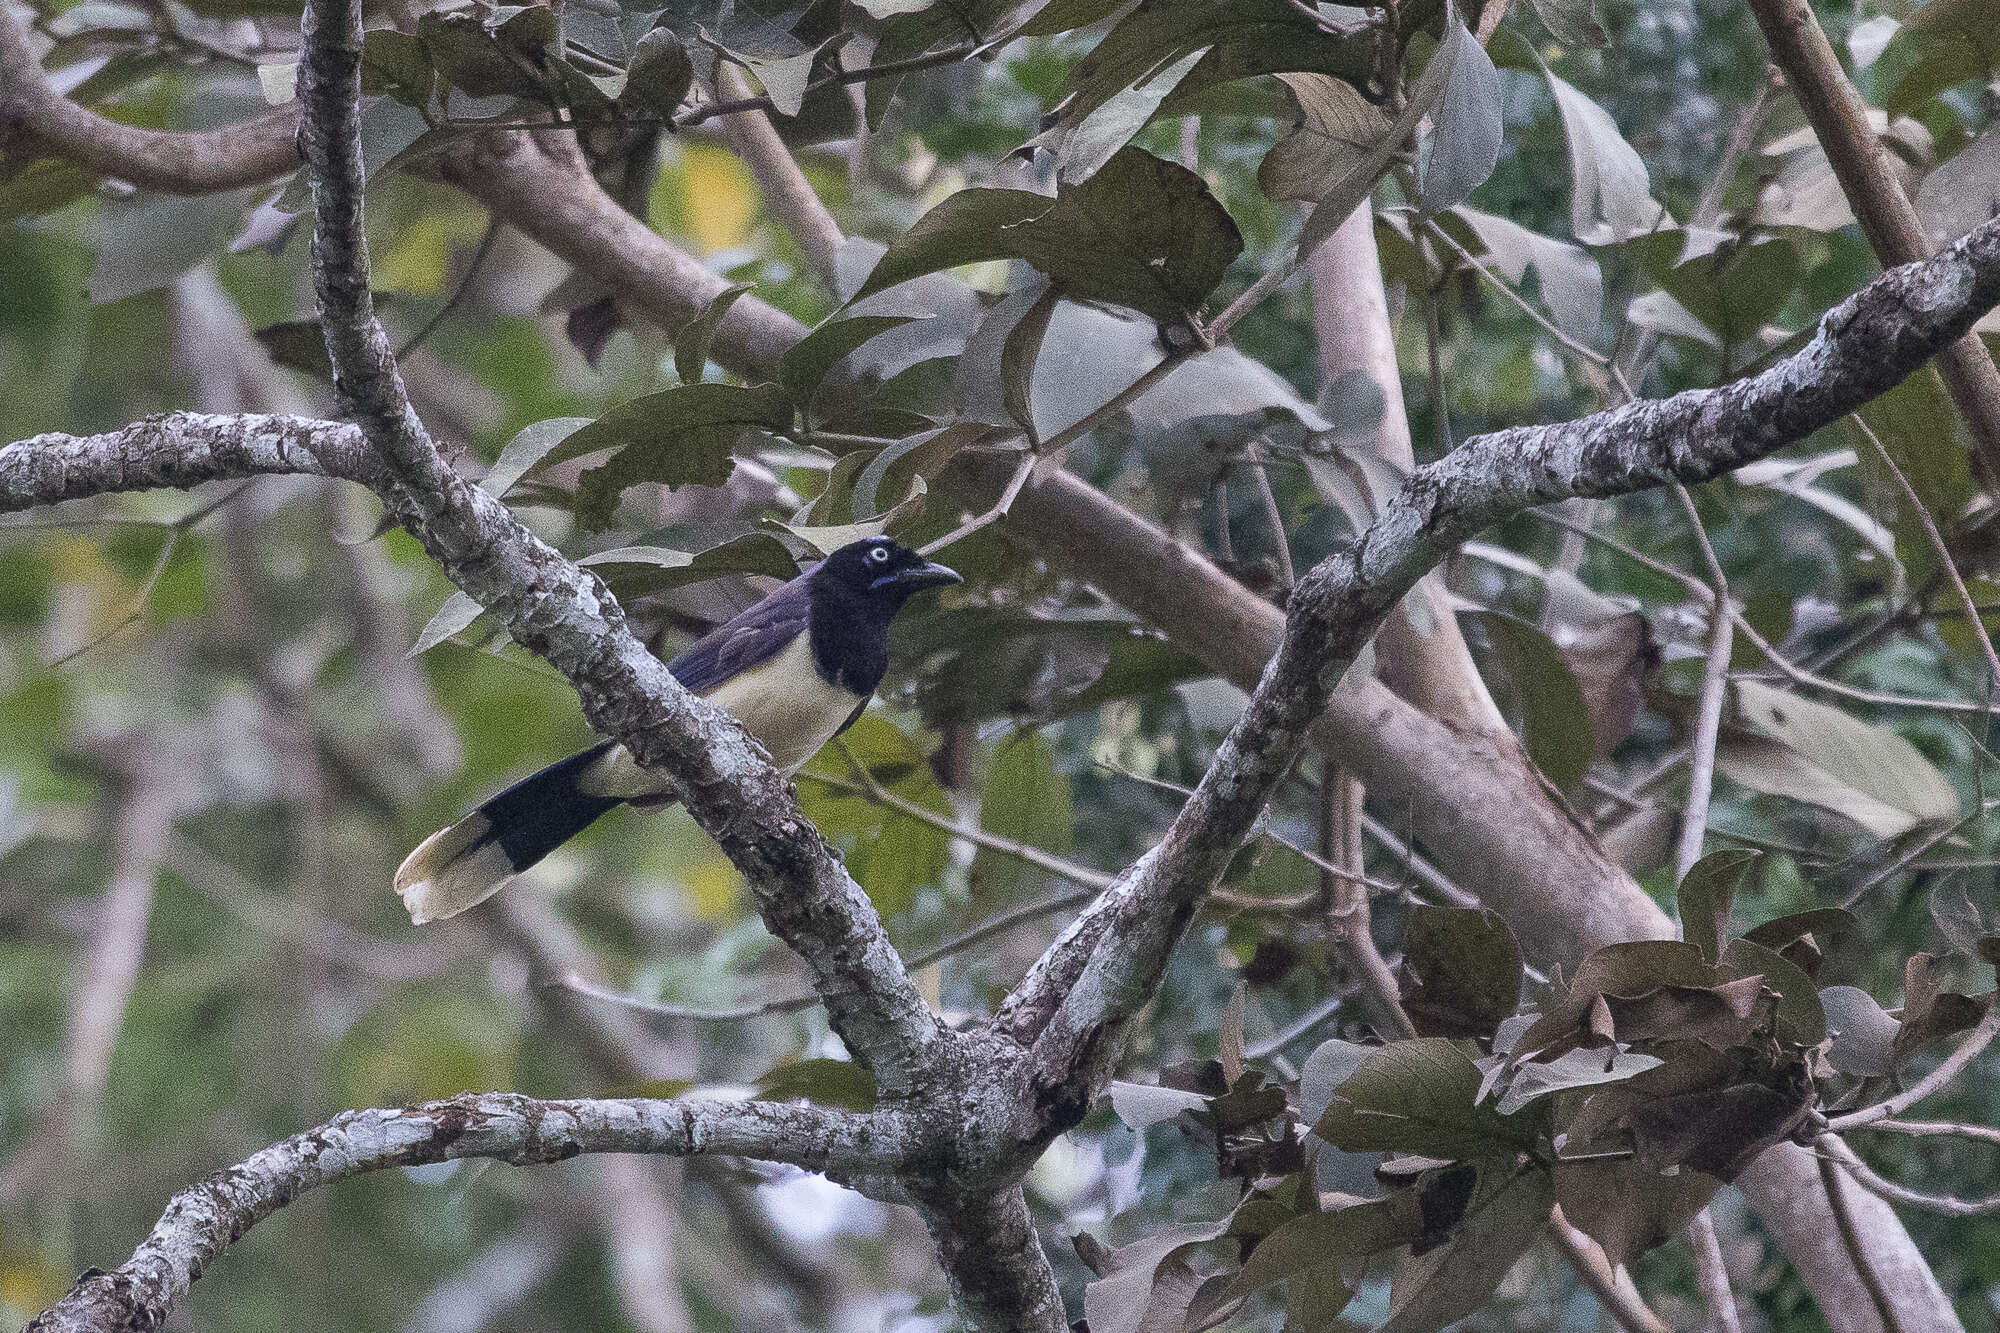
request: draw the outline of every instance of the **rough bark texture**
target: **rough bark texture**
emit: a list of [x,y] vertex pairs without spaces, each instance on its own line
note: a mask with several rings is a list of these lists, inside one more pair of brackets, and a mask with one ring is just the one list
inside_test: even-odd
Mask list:
[[[1782,71],[1822,145],[1841,188],[1878,259],[1886,266],[1915,262],[1930,252],[1918,216],[1890,168],[1886,149],[1868,122],[1867,108],[1843,72],[1836,54],[1806,0],[1752,0],[1751,6]],[[1969,334],[1937,354],[1938,371],[1977,442],[1975,455],[1988,488],[2000,486],[2000,371],[1978,336]]]
[[488,1093],[399,1109],[347,1111],[324,1125],[291,1137],[177,1194],[131,1260],[113,1272],[86,1274],[71,1292],[28,1326],[29,1333],[117,1333],[158,1329],[175,1301],[232,1242],[305,1191],[365,1172],[475,1156],[521,1165],[561,1161],[585,1152],[716,1153],[749,1155],[835,1173],[851,1166],[871,1167],[882,1150],[876,1119],[797,1105],[632,1099],[543,1101],[512,1094]]
[[[0,509],[276,470],[345,476],[369,486],[460,586],[573,681],[591,723],[674,780],[691,812],[751,881],[767,924],[805,958],[838,1032],[875,1073],[886,1100],[872,1117],[816,1120],[852,1158],[809,1136],[772,1145],[743,1127],[751,1107],[704,1108],[739,1138],[662,1118],[623,1140],[583,1124],[583,1104],[476,1098],[477,1124],[368,1111],[383,1166],[406,1147],[432,1161],[463,1140],[523,1162],[590,1150],[736,1151],[796,1162],[804,1140],[827,1155],[801,1164],[900,1188],[923,1212],[970,1328],[1060,1330],[1063,1312],[1017,1187],[1045,1144],[1082,1117],[1116,1056],[1124,1028],[1154,990],[1175,942],[1314,725],[1378,792],[1416,805],[1428,844],[1512,916],[1518,930],[1557,955],[1662,930],[1657,910],[1535,788],[1512,738],[1460,734],[1370,684],[1333,690],[1382,617],[1446,552],[1482,528],[1530,505],[1712,477],[1801,438],[1884,390],[1957,338],[2000,297],[2000,223],[1989,224],[1934,261],[1888,274],[1831,313],[1807,349],[1752,380],[1547,426],[1484,435],[1414,475],[1367,533],[1305,576],[1285,620],[1195,555],[1075,479],[1057,472],[1023,490],[1009,525],[1141,612],[1174,626],[1232,677],[1259,682],[1250,706],[1165,838],[1053,945],[987,1031],[949,1033],[928,1012],[864,896],[798,809],[789,788],[728,718],[690,698],[626,630],[621,610],[599,582],[521,528],[503,506],[443,465],[410,408],[369,307],[353,102],[360,13],[354,0],[330,0],[309,10],[304,103],[316,193],[315,282],[339,383],[360,428],[293,418],[165,416],[98,438],[47,436],[0,449]],[[446,175],[670,328],[694,314],[722,284],[607,199],[566,142],[516,134],[479,141],[444,160]],[[194,1194],[238,1210],[184,1244],[166,1270],[181,1287],[235,1234],[292,1196],[375,1158],[294,1152],[268,1192]],[[730,368],[765,377],[802,331],[789,317],[745,298],[722,325],[715,353]],[[62,1307],[98,1311],[131,1327],[129,1294],[157,1262],[144,1249],[125,1270],[87,1279]],[[1789,1165],[1770,1188],[1770,1223],[1803,1255],[1822,1212],[1795,1206]],[[1819,1273],[1800,1259],[1830,1320],[1845,1330],[1853,1273]],[[1872,1234],[1878,1271],[1909,1247],[1891,1218]],[[1910,1313],[1934,1311],[1912,1250]],[[528,1126],[518,1140],[495,1128],[508,1115]],[[1954,1327],[1948,1309],[1924,1327]]]

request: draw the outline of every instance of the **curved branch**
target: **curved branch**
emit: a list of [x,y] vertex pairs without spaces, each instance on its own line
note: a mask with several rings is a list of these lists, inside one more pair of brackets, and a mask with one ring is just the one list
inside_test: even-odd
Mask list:
[[306,48],[300,71],[301,139],[312,175],[315,210],[312,274],[336,382],[368,442],[394,475],[372,489],[458,586],[496,616],[518,642],[559,669],[576,688],[591,725],[624,743],[639,762],[670,777],[691,815],[715,839],[753,888],[767,926],[805,959],[836,1030],[889,1096],[910,1092],[935,1064],[931,1054],[947,1037],[891,945],[869,900],[798,805],[789,784],[727,713],[693,698],[628,629],[622,609],[605,586],[524,528],[497,498],[468,483],[443,462],[410,405],[370,297],[359,139],[359,70],[362,36],[359,0],[310,0],[303,20]]
[[1996,218],[1930,261],[1887,272],[1826,314],[1808,346],[1758,375],[1721,388],[1692,390],[1661,401],[1635,402],[1558,425],[1515,428],[1474,438],[1448,456],[1414,472],[1371,527],[1305,575],[1291,600],[1284,641],[1240,719],[1162,841],[1061,940],[1031,976],[1016,1004],[1051,1017],[1036,1039],[1035,1062],[1043,1077],[1089,1075],[1124,1024],[1149,997],[1193,911],[1222,872],[1341,678],[1396,601],[1456,546],[1490,525],[1532,506],[1573,498],[1616,496],[1672,482],[1704,482],[1804,438],[1890,388],[1964,333],[2000,300],[2000,220]]
[[296,169],[300,160],[296,140],[299,118],[296,108],[286,108],[257,118],[207,131],[170,131],[143,129],[114,121],[79,106],[50,87],[26,34],[5,5],[0,5],[0,148],[19,138],[35,147],[144,188],[179,194],[213,193],[270,180]]
[[169,1308],[234,1240],[306,1191],[366,1172],[476,1157],[524,1165],[560,1161],[583,1153],[634,1152],[683,1156],[702,1152],[746,1156],[835,1174],[873,1175],[894,1164],[895,1122],[881,1113],[863,1114],[781,1103],[608,1099],[540,1100],[509,1093],[486,1093],[396,1109],[356,1110],[271,1146],[177,1194],[130,1260],[115,1271],[88,1273],[63,1299],[27,1326],[36,1333],[84,1333],[159,1328]]

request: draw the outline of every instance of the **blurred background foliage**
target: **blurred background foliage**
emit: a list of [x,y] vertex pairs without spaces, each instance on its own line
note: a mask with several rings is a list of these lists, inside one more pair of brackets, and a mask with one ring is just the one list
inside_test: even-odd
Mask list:
[[[34,1314],[87,1264],[115,1262],[189,1180],[340,1110],[493,1087],[556,1095],[758,1085],[834,1100],[856,1093],[817,1010],[700,1018],[804,993],[800,968],[766,936],[733,869],[682,814],[616,815],[467,919],[413,931],[387,887],[403,852],[484,794],[587,741],[571,691],[549,670],[462,620],[420,655],[407,652],[452,588],[357,492],[270,478],[190,495],[142,495],[6,521],[0,542],[0,1322]],[[1715,382],[1781,347],[1875,270],[1785,97],[1768,92],[1763,41],[1736,0],[1606,0],[1604,47],[1559,44],[1524,5],[1495,39],[1507,136],[1496,171],[1444,228],[1525,298],[1517,303],[1382,194],[1379,228],[1418,456],[1491,427],[1569,418],[1614,400],[1602,363],[1567,354],[1548,324],[1635,369],[1646,394]],[[193,1290],[186,1328],[914,1328],[941,1317],[942,1291],[915,1223],[809,1178],[724,1165],[579,1161],[533,1171],[471,1167],[385,1174],[306,1197],[257,1230]],[[907,957],[933,950],[1011,907],[1076,896],[1076,886],[999,848],[957,845],[906,806],[1108,872],[1151,844],[1241,698],[995,528],[950,552],[973,583],[907,622],[885,701],[799,781],[809,814],[841,844]],[[265,191],[185,199],[117,192],[44,162],[0,186],[0,438],[112,428],[156,410],[329,410],[312,358],[304,241]],[[1449,572],[1484,669],[1539,760],[1649,888],[1666,899],[1680,744],[1700,673],[1703,610],[1674,572],[1707,576],[1681,510],[1658,493],[1579,513],[1608,543],[1529,517],[1485,536]],[[1731,736],[1763,748],[1725,772],[1711,821],[1717,843],[1766,850],[1736,907],[1748,922],[1856,898],[1858,920],[1819,976],[1895,1003],[1908,955],[1936,951],[1962,990],[1991,986],[1962,950],[1995,912],[1992,825],[1866,819],[1865,783],[1822,764],[1830,745],[1896,733],[1978,814],[1993,760],[1979,714],[1820,696],[1877,732]],[[420,412],[473,471],[535,422],[587,416],[681,382],[668,341],[636,320],[595,337],[566,314],[591,300],[559,262],[452,190],[408,169],[380,175],[368,201],[376,282]],[[1832,431],[1757,473],[1703,489],[1699,510],[1746,620],[1788,656],[1864,692],[1976,702],[1985,686],[1913,516],[1848,435]],[[910,77],[879,129],[801,148],[808,174],[850,234],[887,242],[953,189],[1007,178],[1099,28],[1014,42],[996,59]],[[1351,988],[1325,947],[1315,867],[1275,839],[1312,846],[1319,802],[1307,771],[1187,942],[1126,1067],[1132,1079],[1216,1055],[1219,1015],[1240,978],[1253,1049]],[[200,128],[263,108],[252,64],[284,60],[296,26],[290,6],[84,0],[37,10],[64,88],[133,124]],[[1172,1120],[1134,1131],[1104,1107],[1053,1149],[1030,1181],[1045,1237],[1088,1228],[1112,1244],[1229,1206],[1213,1148]],[[811,325],[836,306],[714,127],[660,140],[627,202],[711,267]],[[1217,453],[1140,423],[1100,433],[1076,466],[1270,590],[1284,567],[1254,487],[1216,487]],[[774,447],[721,487],[633,488],[603,534],[520,492],[524,516],[575,554],[640,544],[699,552],[790,512],[829,484],[826,459]],[[1914,4],[1821,5],[1914,184],[1994,134],[1983,75],[1911,89],[1926,60],[1892,38]],[[1141,146],[1193,161],[1248,243],[1218,296],[1240,292],[1294,235],[1296,210],[1260,190],[1256,168],[1293,114],[1283,97],[1146,128]],[[1928,373],[1869,415],[1944,518],[1973,502],[1962,429]],[[1318,381],[1309,293],[1293,286],[1239,326],[1236,345],[1289,384],[1289,412],[1339,430],[1367,414]],[[1292,564],[1302,569],[1351,530],[1336,467],[1274,431],[1268,466]],[[1639,194],[1709,229],[1573,246],[1580,172],[1612,162],[1622,141],[1648,169]],[[983,1014],[1065,919],[1047,911],[927,966],[923,982],[945,1012]],[[2000,1222],[1907,1218],[1970,1327],[2000,1328]],[[1604,1316],[1556,1257],[1538,1253],[1516,1268],[1482,1327],[1594,1328]],[[1759,1329],[1821,1328],[1802,1288],[1746,1215],[1726,1210],[1731,1262]],[[663,654],[769,586],[734,573],[633,601]],[[1896,1139],[1875,1159],[1900,1180],[1942,1186],[1992,1175],[1960,1146]],[[1639,1284],[1678,1328],[1701,1318],[1685,1251],[1673,1244],[1638,1261]],[[571,969],[684,1014],[649,1019],[549,983]],[[1995,1080],[1970,1076],[1933,1107],[1947,1119],[2000,1119]],[[1609,140],[1565,123],[1541,65],[1608,113]],[[386,98],[371,111],[379,163],[425,128]],[[123,970],[130,1001],[94,1030],[72,1003]],[[1118,386],[1136,369],[1072,347],[1061,372]],[[1375,935],[1393,958],[1402,934],[1398,895],[1377,904]],[[1303,1033],[1264,1054],[1281,1078],[1310,1050]],[[1411,884],[1397,853],[1371,843],[1370,873]],[[966,275],[992,293],[1022,276],[997,262]],[[1316,1030],[1365,1032],[1359,1008],[1344,1003]],[[1790,689],[1746,643],[1737,670]],[[1065,1248],[1056,1257],[1073,1296],[1089,1276]],[[935,536],[959,517],[934,506],[912,531]],[[1960,555],[1990,603],[1982,549]],[[1382,1313],[1378,1281],[1347,1317]]]

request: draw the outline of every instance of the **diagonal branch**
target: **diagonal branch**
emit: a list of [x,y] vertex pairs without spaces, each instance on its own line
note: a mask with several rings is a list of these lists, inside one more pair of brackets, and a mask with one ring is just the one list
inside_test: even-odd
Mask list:
[[59,1302],[28,1326],[35,1333],[85,1333],[159,1328],[168,1310],[210,1263],[247,1230],[310,1189],[371,1171],[477,1157],[524,1165],[560,1161],[584,1153],[726,1154],[761,1158],[840,1176],[872,1177],[893,1165],[899,1131],[889,1113],[862,1114],[779,1103],[636,1099],[539,1100],[510,1093],[486,1093],[398,1109],[357,1110],[266,1148],[236,1166],[219,1171],[174,1197],[132,1259],[115,1271],[89,1273]]
[[557,667],[572,682],[594,727],[624,742],[641,764],[671,776],[688,809],[754,887],[767,925],[805,958],[839,1034],[890,1095],[909,1091],[921,1077],[943,1032],[897,957],[870,903],[797,804],[789,785],[727,714],[695,700],[627,629],[622,610],[603,584],[528,532],[498,500],[468,483],[443,462],[411,407],[370,298],[359,137],[360,0],[316,0],[306,7],[300,85],[303,148],[312,175],[315,211],[312,271],[327,345],[343,401],[391,475],[371,487],[453,580],[505,624],[516,640]]
[[1826,314],[1808,346],[1756,376],[1716,389],[1691,390],[1664,400],[1630,403],[1559,425],[1515,428],[1479,437],[1412,474],[1369,530],[1308,572],[1291,599],[1285,638],[1243,714],[1163,840],[1055,944],[1008,1006],[1018,1015],[1049,1015],[1041,1030],[1015,1025],[1014,1035],[1035,1040],[1035,1063],[1040,1077],[1098,1077],[1122,1027],[1148,999],[1194,909],[1225,868],[1336,685],[1388,612],[1418,579],[1466,538],[1526,508],[1568,499],[1625,494],[1668,483],[1706,481],[1798,441],[1888,389],[1966,332],[1980,315],[2000,302],[2000,220],[1996,218],[1930,261],[1889,271]]

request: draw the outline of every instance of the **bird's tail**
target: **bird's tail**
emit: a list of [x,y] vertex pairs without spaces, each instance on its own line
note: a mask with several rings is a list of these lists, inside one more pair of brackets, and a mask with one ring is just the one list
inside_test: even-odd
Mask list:
[[547,767],[504,790],[458,822],[431,835],[408,856],[396,873],[394,886],[414,921],[420,924],[454,915],[479,903],[627,798],[588,791],[588,779],[613,747],[609,741]]

